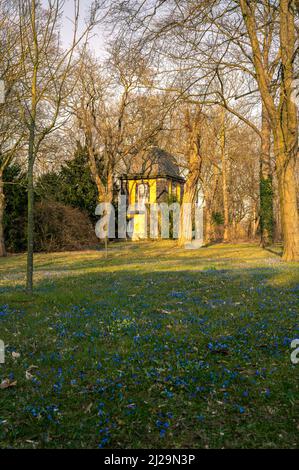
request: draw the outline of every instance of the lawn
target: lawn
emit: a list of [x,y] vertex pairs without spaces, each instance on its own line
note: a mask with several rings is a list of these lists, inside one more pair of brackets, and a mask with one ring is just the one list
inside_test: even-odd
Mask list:
[[299,283],[299,265],[282,263],[279,255],[251,245],[221,245],[195,250],[178,249],[173,241],[114,244],[107,257],[100,251],[36,255],[36,289],[33,299],[24,294],[25,256],[14,256],[0,260],[0,338],[6,343],[6,363],[0,366],[0,383],[8,378],[12,387],[0,389],[0,447],[5,448],[249,448],[296,448],[299,443],[299,366],[290,363],[291,341],[299,336],[298,305]]

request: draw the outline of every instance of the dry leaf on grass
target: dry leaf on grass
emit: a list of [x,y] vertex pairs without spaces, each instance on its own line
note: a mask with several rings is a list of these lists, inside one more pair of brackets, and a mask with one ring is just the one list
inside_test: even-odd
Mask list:
[[12,354],[13,359],[17,359],[20,358],[21,354],[20,356],[20,353],[13,351]]
[[17,385],[17,381],[12,381],[9,379],[5,379],[1,382],[0,387],[1,390],[13,387]]
[[93,405],[93,403],[90,403],[85,409],[84,411],[86,415],[87,414],[90,413],[92,409]]

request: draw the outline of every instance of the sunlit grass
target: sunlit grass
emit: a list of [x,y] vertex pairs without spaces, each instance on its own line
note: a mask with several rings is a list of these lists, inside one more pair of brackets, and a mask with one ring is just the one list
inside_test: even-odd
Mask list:
[[[298,336],[298,301],[299,285],[298,264],[284,264],[278,255],[279,248],[269,252],[248,244],[212,246],[195,251],[179,249],[173,241],[111,244],[107,259],[103,251],[45,254],[36,254],[35,295],[31,298],[25,294],[25,255],[15,256],[0,260],[0,338],[6,342],[6,364],[0,366],[0,383],[5,377],[17,382],[16,386],[0,391],[0,447],[175,447],[298,447],[298,380],[299,366],[292,365],[290,359],[290,341]],[[13,351],[20,353],[20,358],[12,358]]]

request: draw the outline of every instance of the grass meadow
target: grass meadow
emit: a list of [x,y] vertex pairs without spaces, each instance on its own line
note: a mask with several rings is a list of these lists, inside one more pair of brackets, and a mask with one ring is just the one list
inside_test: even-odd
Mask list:
[[25,254],[0,259],[0,337],[6,344],[5,364],[0,365],[0,383],[8,385],[0,388],[0,448],[297,448],[299,443],[299,366],[291,363],[291,341],[299,336],[299,264],[282,263],[278,249],[270,252],[253,245],[217,245],[197,250],[178,249],[173,241],[112,244],[106,259],[104,251],[74,252],[36,255],[35,293],[32,298],[25,294]]

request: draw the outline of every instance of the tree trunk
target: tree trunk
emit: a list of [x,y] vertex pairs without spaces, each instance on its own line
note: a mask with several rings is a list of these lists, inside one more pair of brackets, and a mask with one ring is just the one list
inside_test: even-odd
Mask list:
[[278,105],[274,100],[270,89],[271,85],[269,75],[264,67],[259,41],[256,28],[255,11],[248,0],[240,0],[240,5],[251,43],[253,58],[253,62],[255,66],[258,85],[264,104],[267,109],[274,137],[274,145],[281,211],[282,229],[284,241],[283,259],[287,261],[299,261],[299,226],[298,209],[296,193],[296,175],[295,170],[298,147],[298,129],[297,108],[292,98],[293,92],[293,84],[295,76],[294,67],[294,60],[296,49],[296,35],[294,2],[287,0],[279,0],[280,51],[281,58],[280,73],[280,99]]
[[89,164],[91,175],[96,185],[98,194],[98,201],[100,202],[104,202],[104,198],[105,190],[104,186],[98,173],[98,167],[97,169],[96,159],[92,145],[92,144],[88,139],[87,141],[88,154],[89,160]]
[[[107,180],[105,196],[105,203],[110,204],[114,203],[113,202],[113,188],[114,190],[113,181],[113,170],[108,167],[107,174]],[[109,233],[105,238],[104,243],[105,241],[105,255],[107,259],[108,255]],[[111,221],[112,214],[110,214],[110,219]],[[115,224],[115,220],[111,222]],[[109,227],[110,225],[110,220],[109,222]]]
[[34,192],[33,178],[34,162],[34,151],[35,131],[35,127],[33,123],[30,130],[29,142],[28,159],[27,191],[28,204],[27,215],[28,213],[27,229],[27,292],[32,295],[33,289],[33,280],[34,258]]
[[229,210],[228,187],[228,164],[226,152],[226,139],[225,116],[225,110],[223,107],[221,117],[222,117],[220,142],[221,150],[222,174],[222,189],[223,199],[224,221],[224,226],[223,241],[226,242],[229,240]]
[[215,236],[213,218],[214,204],[215,198],[216,192],[217,194],[220,172],[219,167],[215,165],[211,183],[204,188],[205,210],[205,231],[204,229],[205,237],[205,242],[206,244],[210,243],[214,240]]
[[[92,139],[89,132],[87,135],[87,144],[89,160],[89,164],[91,175],[95,183],[97,188],[98,198],[98,203],[105,203],[109,202],[107,199],[107,195],[109,183],[107,178],[107,187],[106,189],[100,177],[97,166],[95,153],[93,148]],[[105,257],[108,258],[108,241],[109,239],[107,235],[104,239],[105,251]],[[107,229],[108,231],[109,223]]]
[[5,200],[4,190],[3,179],[3,175],[1,171],[0,173],[0,257],[5,257],[6,255],[5,243],[4,234],[4,220]]
[[190,116],[188,111],[186,114],[186,126],[190,134],[190,143],[188,163],[188,174],[185,186],[181,209],[180,218],[179,237],[178,242],[179,246],[183,246],[184,244],[192,241],[192,215],[198,192],[198,187],[201,171],[202,164],[201,149],[201,137],[202,115],[202,111],[199,107],[192,124],[190,121]]
[[192,241],[192,216],[194,205],[195,204],[198,190],[198,184],[200,175],[201,167],[201,159],[199,154],[197,145],[194,142],[193,148],[191,152],[189,163],[189,171],[187,179],[185,186],[182,204],[181,208],[179,237],[178,242],[179,246],[183,246],[184,244]]
[[114,188],[113,179],[113,169],[111,168],[112,169],[108,169],[107,179],[106,196],[106,201],[104,202],[107,202],[111,204],[113,203],[113,192]]
[[262,136],[261,147],[260,172],[260,216],[261,238],[261,244],[263,248],[267,247],[273,243],[274,225],[273,198],[273,182],[271,166],[271,127],[267,110],[263,104],[262,117],[262,127],[261,132]]
[[257,212],[257,207],[255,202],[253,202],[251,220],[248,227],[247,235],[249,239],[255,240],[257,231],[260,221],[259,217],[257,216],[258,210]]
[[294,60],[296,40],[295,19],[294,12],[292,3],[287,0],[280,0],[280,36],[282,63],[282,80],[280,94],[280,105],[277,111],[277,126],[274,132],[277,171],[280,201],[281,205],[282,228],[284,241],[283,259],[287,261],[299,261],[299,223],[297,197],[296,170],[296,163],[298,151],[298,128],[297,107],[292,98],[293,92],[293,81],[295,76],[294,69]]
[[205,213],[205,220],[204,218],[205,226],[205,232],[204,230],[205,235],[204,238],[205,244],[207,244],[211,243],[212,239],[212,212],[208,204],[206,204]]
[[286,157],[285,153],[280,154],[277,159],[278,187],[281,212],[281,221],[284,244],[283,259],[286,261],[295,261],[299,260],[299,228],[298,211],[297,198],[296,167],[297,148],[293,150],[293,155],[289,155]]

